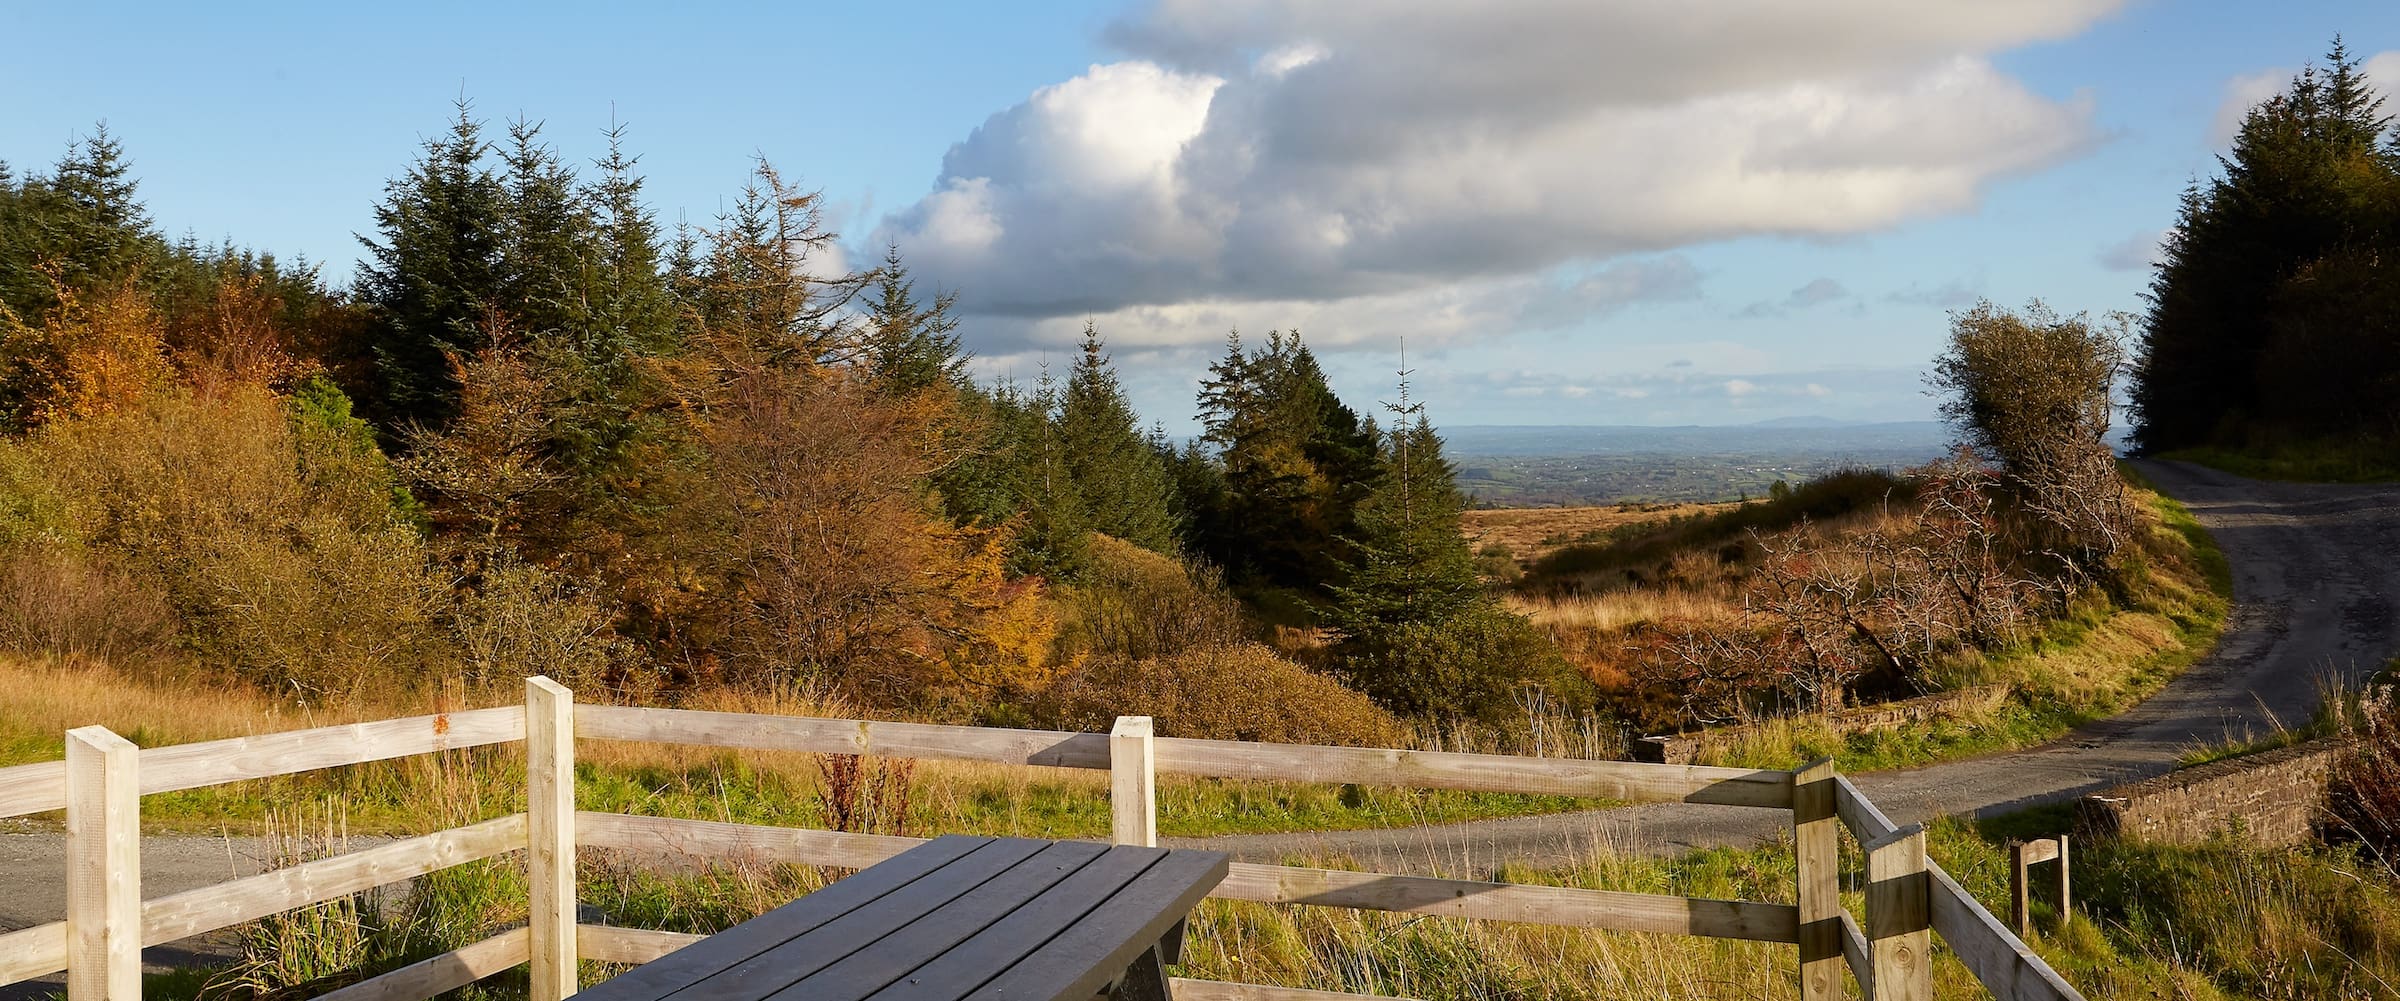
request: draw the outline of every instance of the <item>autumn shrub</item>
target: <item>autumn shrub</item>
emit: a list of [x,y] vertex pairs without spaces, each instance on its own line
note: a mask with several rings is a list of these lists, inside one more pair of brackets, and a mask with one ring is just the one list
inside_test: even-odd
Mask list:
[[1037,700],[1035,715],[1046,725],[1085,731],[1106,731],[1118,715],[1153,715],[1163,735],[1215,739],[1381,746],[1394,746],[1404,738],[1401,723],[1366,696],[1280,656],[1259,643],[1240,643],[1194,648],[1165,658],[1137,658],[1116,654],[1093,656],[1064,676]]
[[93,562],[87,554],[56,540],[34,540],[0,550],[0,648],[60,657],[122,662],[166,649],[173,639],[176,622],[172,608],[157,590],[119,568]]
[[1250,638],[1239,602],[1226,592],[1214,570],[1185,563],[1105,535],[1093,534],[1086,546],[1087,567],[1082,582],[1066,594],[1073,616],[1068,638],[1090,653],[1136,658],[1170,657],[1195,648],[1233,644]]
[[[0,448],[0,505],[9,527],[0,529],[0,552],[24,575],[46,558],[59,574],[138,582],[173,610],[175,643],[203,662],[275,690],[315,700],[342,697],[366,687],[405,687],[443,671],[448,656],[439,618],[445,587],[428,570],[423,547],[412,528],[393,514],[388,489],[364,472],[382,461],[379,453],[343,456],[304,449],[287,401],[259,386],[203,397],[183,390],[164,389],[110,412],[57,418]],[[26,544],[35,535],[81,555],[79,570]],[[75,588],[63,575],[49,587],[56,593]]]
[[2400,687],[2382,685],[2371,687],[2351,705],[2336,705],[2336,716],[2342,733],[2354,741],[2354,749],[2336,767],[2328,793],[2328,808],[2333,834],[2365,844],[2382,855],[2388,868],[2400,873]]
[[611,680],[612,669],[629,658],[611,628],[612,609],[587,584],[537,565],[509,557],[483,567],[472,587],[461,588],[449,611],[450,630],[458,645],[464,681],[474,687],[510,686],[527,676],[547,676],[573,689],[597,692]]

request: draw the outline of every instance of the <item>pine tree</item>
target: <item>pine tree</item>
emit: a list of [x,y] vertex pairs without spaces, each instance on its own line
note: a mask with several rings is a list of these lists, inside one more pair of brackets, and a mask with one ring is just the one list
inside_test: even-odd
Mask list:
[[1010,563],[1012,573],[1071,579],[1082,571],[1091,530],[1091,518],[1078,489],[1057,418],[1062,394],[1054,377],[1045,367],[1031,396],[1020,395],[1005,385],[999,395],[1023,522]]
[[955,295],[940,292],[928,303],[921,303],[896,246],[888,247],[882,267],[875,273],[873,298],[866,311],[864,360],[871,378],[887,393],[906,396],[934,388],[954,388],[966,385],[966,366],[969,360],[957,332],[958,321],[953,314]]
[[2326,409],[2325,402],[2380,395],[2363,363],[2383,356],[2378,339],[2344,344],[2377,324],[2371,315],[2341,316],[2342,306],[2324,291],[2349,284],[2379,285],[2380,261],[2400,247],[2400,164],[2385,137],[2391,122],[2356,61],[2337,37],[2324,68],[2308,67],[2282,92],[2249,109],[2216,178],[2186,190],[2176,228],[2152,282],[2131,393],[2137,446],[2152,451],[2212,443],[2243,447],[2261,433],[2356,435],[2356,413]]
[[508,190],[483,162],[488,146],[467,102],[461,101],[449,133],[426,140],[420,157],[404,176],[388,183],[384,200],[375,210],[378,238],[360,237],[370,254],[357,282],[359,297],[370,306],[378,323],[371,336],[378,387],[374,411],[389,427],[404,421],[439,425],[454,414],[458,388],[449,359],[470,353],[486,340],[478,327],[502,304],[506,277],[502,255],[508,240]]
[[508,124],[508,143],[501,156],[506,197],[499,250],[501,272],[496,304],[507,314],[512,325],[539,341],[564,340],[573,345],[588,326],[590,307],[586,277],[587,266],[597,249],[596,224],[574,177],[540,136],[540,124],[520,118]]
[[1203,439],[1216,448],[1224,485],[1223,506],[1214,520],[1229,530],[1208,540],[1204,553],[1236,576],[1316,595],[1342,572],[1338,538],[1351,532],[1355,508],[1378,475],[1372,426],[1333,394],[1318,363],[1297,334],[1275,331],[1261,349],[1246,350],[1237,335],[1228,336],[1227,354],[1213,366],[1200,394]]
[[1156,552],[1172,554],[1177,551],[1177,528],[1174,518],[1174,485],[1165,466],[1140,429],[1138,417],[1122,389],[1094,325],[1087,323],[1079,357],[1067,381],[1061,400],[1058,433],[1075,490],[1093,529]]

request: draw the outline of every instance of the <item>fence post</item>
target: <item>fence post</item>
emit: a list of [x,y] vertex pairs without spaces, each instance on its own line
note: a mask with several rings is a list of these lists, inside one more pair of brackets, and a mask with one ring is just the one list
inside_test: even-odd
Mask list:
[[2058,926],[2063,928],[2071,921],[2073,912],[2070,874],[2069,835],[2062,833],[2056,836],[2057,854]]
[[1835,765],[1830,757],[1805,765],[1793,773],[1792,807],[1797,878],[1798,940],[1800,987],[1803,1001],[1837,1000],[1843,996],[1841,980],[1845,965],[1841,950],[1838,820],[1835,801]]
[[1147,716],[1119,716],[1116,720],[1109,739],[1112,778],[1111,803],[1114,843],[1155,847],[1157,843],[1153,719]]
[[70,1001],[138,1001],[141,995],[141,913],[138,748],[102,726],[85,726],[66,732],[67,914],[68,959],[67,994]]
[[2012,837],[2006,844],[2010,865],[2010,923],[2020,939],[2032,938],[2032,925],[2030,909],[2029,845]]
[[1926,873],[1925,834],[1922,825],[1911,824],[1866,845],[1868,886],[1865,893],[1867,934],[1870,941],[1876,1001],[1931,1001],[1930,877]]
[[576,852],[574,829],[575,796],[573,700],[570,690],[543,676],[526,679],[527,830],[528,836],[530,1001],[560,1001],[578,991]]

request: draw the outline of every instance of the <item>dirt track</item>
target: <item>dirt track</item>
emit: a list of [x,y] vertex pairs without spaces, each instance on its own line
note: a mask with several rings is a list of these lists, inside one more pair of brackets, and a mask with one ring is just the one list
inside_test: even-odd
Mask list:
[[[2185,750],[2308,720],[2329,680],[2356,683],[2400,650],[2400,485],[2314,485],[2254,481],[2183,463],[2142,462],[2137,465],[2162,491],[2184,502],[2217,539],[2234,571],[2235,606],[2220,647],[2154,697],[2124,715],[2086,726],[2054,744],[2018,752],[1856,777],[1865,792],[1902,824],[1946,813],[1995,812],[2076,797],[2095,789],[2168,771]],[[1477,871],[1503,859],[1563,863],[1595,843],[1655,853],[1693,846],[1744,844],[1788,829],[1788,821],[1763,810],[1653,803],[1619,809],[1385,831],[1249,836],[1193,841],[1263,860],[1290,854],[1345,853],[1377,866]]]
[[[2141,463],[2141,469],[2165,492],[2185,502],[2222,545],[2235,573],[2235,608],[2220,648],[2131,713],[2088,726],[2046,747],[1920,768],[1858,776],[1859,785],[1888,813],[1903,823],[1945,813],[1981,813],[2070,798],[2096,788],[2166,771],[2186,749],[2309,717],[2327,680],[2356,681],[2400,650],[2400,485],[2352,486],[2263,483],[2178,463]],[[1347,854],[1387,870],[1481,871],[1504,859],[1554,863],[1569,860],[1596,843],[1649,852],[1749,842],[1789,827],[1766,810],[1655,804],[1609,810],[1386,831],[1247,836],[1179,842],[1222,848],[1259,861],[1299,854]],[[0,932],[54,920],[63,915],[58,834],[0,834]],[[144,841],[145,895],[168,893],[255,871],[257,846],[201,837],[160,837]],[[172,954],[152,949],[154,960],[174,961]]]

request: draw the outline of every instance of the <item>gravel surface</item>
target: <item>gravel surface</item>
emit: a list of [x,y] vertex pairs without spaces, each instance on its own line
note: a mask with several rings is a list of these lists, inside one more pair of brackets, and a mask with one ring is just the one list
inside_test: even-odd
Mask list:
[[[2160,490],[2186,504],[2216,539],[2234,571],[2234,608],[2219,647],[2151,698],[2123,715],[2087,725],[2049,746],[1853,778],[1894,821],[1906,824],[1946,813],[1986,814],[2078,797],[2093,790],[2163,773],[2187,750],[2307,721],[2330,681],[2355,685],[2400,650],[2400,485],[2320,485],[2255,481],[2180,462],[2142,462],[2135,464]],[[1383,871],[1481,871],[1504,859],[1563,865],[1594,846],[1666,855],[1689,847],[1748,844],[1789,830],[1789,820],[1770,811],[1677,804],[1648,804],[1615,809],[1394,830],[1195,839],[1183,843],[1220,848],[1256,861],[1311,854],[1348,855]]]
[[[2144,462],[2136,464],[2161,490],[2188,505],[2219,542],[2235,573],[2235,607],[2219,648],[2132,712],[2079,729],[2056,743],[2025,751],[1854,777],[1864,792],[1902,824],[1946,813],[1988,813],[2077,797],[2094,789],[2166,772],[2185,750],[2308,719],[2329,680],[2356,684],[2400,649],[2400,485],[2313,485],[2254,481],[2184,463]],[[1488,872],[1503,860],[1562,865],[1597,846],[1662,855],[1691,847],[1747,844],[1788,831],[1788,820],[1769,811],[1676,804],[1649,804],[1615,809],[1392,830],[1180,839],[1173,843],[1223,849],[1259,862],[1297,856],[1347,855],[1384,871]],[[61,837],[52,830],[0,833],[0,933],[63,917]],[[146,837],[143,858],[144,896],[153,897],[260,871],[267,846],[256,839],[186,836]],[[153,963],[187,963],[200,942],[148,950]],[[0,987],[0,1000],[42,996],[42,984]]]

